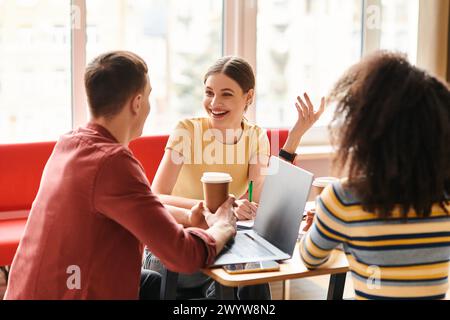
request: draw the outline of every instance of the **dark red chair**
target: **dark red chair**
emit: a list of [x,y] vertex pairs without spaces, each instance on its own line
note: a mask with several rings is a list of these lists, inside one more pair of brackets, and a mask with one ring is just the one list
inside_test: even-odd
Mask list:
[[130,143],[130,148],[135,156],[141,163],[145,169],[146,175],[151,184],[158,168],[159,164],[162,159],[168,139],[169,135],[162,135],[160,136],[148,136],[139,138],[135,140]]
[[13,259],[16,250],[24,229],[29,211],[38,189],[44,167],[54,147],[55,142],[43,142],[37,143],[0,145],[0,173],[1,177],[0,182],[0,266],[10,265]]

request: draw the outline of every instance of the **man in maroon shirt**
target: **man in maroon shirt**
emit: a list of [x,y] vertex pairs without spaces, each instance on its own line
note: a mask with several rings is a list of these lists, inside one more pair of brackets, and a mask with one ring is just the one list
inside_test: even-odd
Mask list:
[[[5,299],[135,299],[139,297],[142,251],[144,243],[171,270],[184,273],[192,273],[214,261],[216,255],[237,231],[233,211],[234,198],[230,197],[214,215],[205,213],[201,204],[191,211],[163,206],[152,192],[141,165],[128,148],[129,142],[142,134],[143,127],[150,110],[149,97],[151,89],[147,66],[141,58],[129,52],[111,52],[97,58],[86,68],[85,83],[92,120],[88,125],[61,136],[44,170],[39,190],[31,210],[25,231],[12,265]],[[153,275],[145,274],[142,282],[155,289],[141,296],[157,298],[159,279]]]

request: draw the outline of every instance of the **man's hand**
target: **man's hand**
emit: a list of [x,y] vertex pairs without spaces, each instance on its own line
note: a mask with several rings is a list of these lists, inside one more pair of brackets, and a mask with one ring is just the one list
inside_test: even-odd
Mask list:
[[225,245],[231,238],[235,236],[237,231],[236,220],[235,214],[233,208],[235,205],[235,196],[230,196],[218,209],[215,214],[209,213],[206,214],[206,221],[210,227],[205,231],[209,234],[216,240],[216,253],[219,253],[223,249]]
[[216,225],[228,225],[235,229],[234,230],[233,234],[237,233],[236,232],[236,219],[235,214],[233,209],[236,205],[234,196],[230,196],[219,208],[214,214],[205,209],[205,218],[207,223],[209,227]]
[[205,218],[205,216],[211,213],[209,211],[204,204],[203,200],[193,207],[192,207],[191,211],[189,215],[189,224],[191,227],[195,227],[204,229],[208,229],[209,227]]

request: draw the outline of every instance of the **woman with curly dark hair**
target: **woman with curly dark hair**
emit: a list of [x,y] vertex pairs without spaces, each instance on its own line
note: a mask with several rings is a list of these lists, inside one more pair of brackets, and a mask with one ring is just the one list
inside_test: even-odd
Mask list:
[[444,299],[448,288],[448,279],[450,252],[450,94],[448,86],[421,70],[413,66],[400,53],[378,52],[352,67],[337,83],[329,99],[337,102],[336,112],[330,127],[337,149],[336,164],[348,173],[348,178],[327,187],[317,200],[316,214],[312,227],[302,240],[300,248],[302,258],[308,268],[317,268],[327,261],[332,250],[342,243],[350,265],[357,299]]

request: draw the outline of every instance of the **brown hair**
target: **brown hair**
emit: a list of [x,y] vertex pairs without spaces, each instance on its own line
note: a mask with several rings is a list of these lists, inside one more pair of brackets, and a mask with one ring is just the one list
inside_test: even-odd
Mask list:
[[238,83],[238,84],[245,94],[250,90],[255,88],[255,76],[252,68],[248,62],[243,59],[239,57],[233,56],[227,56],[219,59],[210,67],[204,77],[204,84],[211,75],[220,73],[224,74]]
[[126,102],[135,94],[144,90],[147,82],[147,78],[148,68],[144,60],[134,53],[125,51],[115,51],[100,55],[96,58],[87,66],[85,74],[85,86],[91,113],[95,117],[110,117],[119,113]]
[[348,165],[348,187],[360,199],[364,209],[370,212],[375,212],[380,218],[389,218],[394,208],[398,206],[404,219],[413,208],[419,217],[430,217],[432,205],[438,203],[448,213],[445,207],[449,202],[450,186],[450,91],[446,85],[423,71],[411,65],[403,55],[381,51],[365,59],[360,63],[352,67],[336,84],[329,99],[338,101],[333,121],[330,126],[333,140],[338,146],[336,161],[341,169]]

